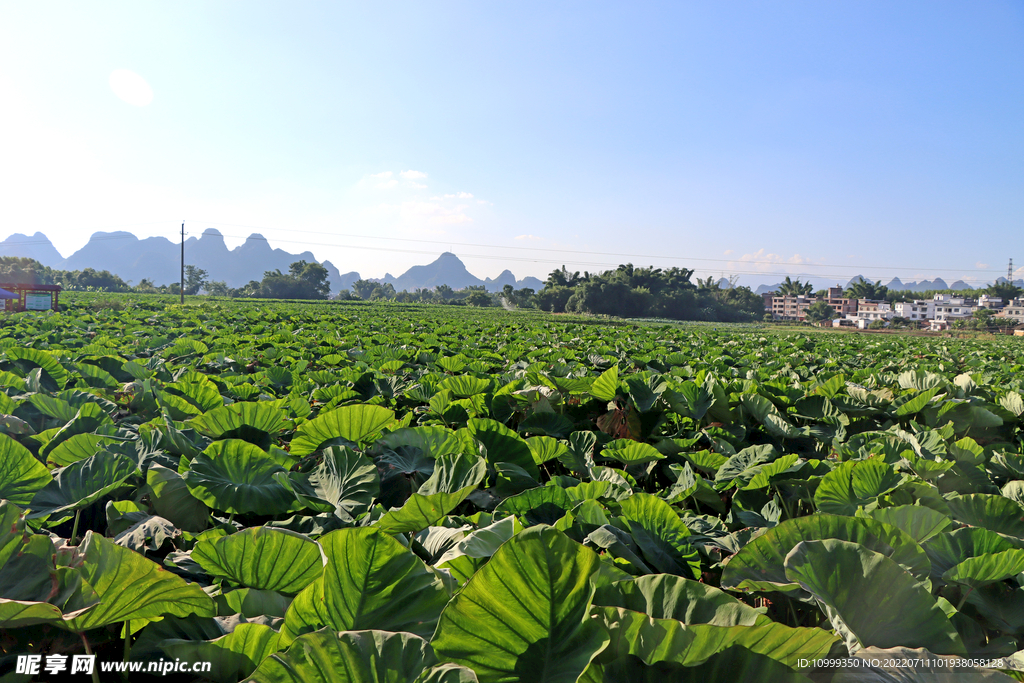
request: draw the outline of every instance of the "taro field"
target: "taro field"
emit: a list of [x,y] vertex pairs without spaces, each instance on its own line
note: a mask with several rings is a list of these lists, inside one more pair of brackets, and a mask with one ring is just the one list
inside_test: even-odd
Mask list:
[[[1018,681],[1024,665],[1024,339],[964,340],[629,323],[443,307],[255,302],[175,304],[151,298],[98,307],[83,296],[63,312],[5,316],[0,327],[0,671],[4,681],[52,680],[16,671],[17,655],[66,656],[89,653],[106,662],[206,662],[211,670],[174,680],[390,683],[720,681],[925,681],[946,670],[948,680]],[[129,675],[94,672],[92,680],[124,680]]]

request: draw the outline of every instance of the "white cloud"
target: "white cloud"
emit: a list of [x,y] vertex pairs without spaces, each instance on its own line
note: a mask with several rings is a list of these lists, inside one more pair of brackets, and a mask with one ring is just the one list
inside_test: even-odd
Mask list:
[[975,267],[979,269],[987,269],[989,268],[989,264],[980,262],[976,262]]
[[372,178],[385,179],[392,178],[394,172],[388,171],[377,173],[368,175]]
[[406,170],[399,173],[400,177],[407,180],[412,180],[423,179],[427,177],[427,174],[419,171],[411,170]]
[[419,189],[425,189],[429,186],[425,185],[427,184],[423,184],[413,182],[409,183],[409,185],[414,188]]
[[520,235],[515,237],[514,239],[519,240],[541,241],[545,238],[540,237],[530,234]]
[[731,255],[736,252],[732,249],[728,249],[724,251],[724,255]]
[[788,270],[787,266],[812,264],[816,262],[821,263],[823,259],[812,259],[796,254],[787,257],[776,253],[768,253],[762,248],[756,252],[742,255],[738,259],[728,262],[728,267],[732,269],[752,270],[757,272],[770,273],[784,273]]
[[474,196],[470,193],[461,191],[456,193],[443,195],[443,198],[448,199],[470,199]]

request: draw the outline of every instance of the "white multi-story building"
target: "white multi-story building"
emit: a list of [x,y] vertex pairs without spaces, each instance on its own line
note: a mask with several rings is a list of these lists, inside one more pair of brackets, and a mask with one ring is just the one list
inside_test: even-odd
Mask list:
[[974,311],[979,308],[974,300],[962,297],[958,297],[946,294],[936,294],[933,299],[935,306],[933,319],[937,321],[950,321],[969,318],[973,316]]
[[996,315],[1000,317],[1008,317],[1016,320],[1020,322],[1024,322],[1024,299],[1013,299]]
[[896,302],[893,306],[896,316],[917,322],[934,319],[935,315],[935,301],[931,300],[915,300],[910,302]]

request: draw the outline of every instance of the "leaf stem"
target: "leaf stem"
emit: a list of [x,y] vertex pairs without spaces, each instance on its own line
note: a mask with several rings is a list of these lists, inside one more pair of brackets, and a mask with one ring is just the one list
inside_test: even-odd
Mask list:
[[78,531],[81,512],[81,507],[76,511],[71,537],[69,541],[70,545],[76,545],[76,539]]
[[957,609],[958,613],[962,607],[965,603],[967,599],[970,594],[974,589],[973,585],[962,597],[957,605],[956,609]]
[[93,683],[101,683],[98,674],[98,669],[95,662],[95,656],[92,651],[84,632],[80,630],[78,633],[83,643],[86,654],[93,658],[93,667],[91,676]]

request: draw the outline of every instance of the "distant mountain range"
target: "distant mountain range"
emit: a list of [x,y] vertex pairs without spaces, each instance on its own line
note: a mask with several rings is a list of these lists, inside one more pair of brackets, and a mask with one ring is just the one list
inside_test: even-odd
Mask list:
[[[947,284],[941,277],[933,280],[925,280],[918,282],[903,282],[897,276],[884,285],[894,291],[903,291],[922,292],[932,290],[952,290],[956,291],[971,290],[976,289],[961,280],[955,281],[951,284]],[[775,291],[781,286],[781,282],[771,285],[760,285],[755,289],[755,293],[760,294]],[[850,279],[843,288],[848,289],[855,283],[862,280],[867,281],[862,275]],[[815,289],[823,289],[835,285],[821,284],[815,281]],[[1024,279],[1013,280],[1013,284],[1024,288]],[[994,283],[1006,283],[1008,278],[998,277]],[[983,290],[987,284],[978,288]]]
[[[140,239],[130,232],[94,232],[86,246],[64,259],[45,235],[39,232],[29,236],[17,233],[0,242],[0,255],[32,258],[49,267],[62,270],[107,270],[134,284],[146,279],[157,285],[178,282],[180,274],[181,245],[162,237]],[[310,251],[295,254],[272,248],[263,236],[254,233],[239,247],[228,249],[220,232],[214,229],[206,229],[200,237],[190,237],[185,242],[185,262],[207,271],[210,280],[226,282],[229,287],[240,287],[252,280],[261,280],[265,271],[280,270],[286,273],[291,263],[301,260],[312,262],[317,261]],[[454,254],[444,253],[431,264],[413,267],[397,278],[389,274],[377,281],[391,283],[397,291],[433,288],[444,283],[455,289],[483,285],[490,291],[500,291],[506,283],[518,288],[529,287],[539,291],[544,283],[533,276],[518,280],[506,269],[495,279],[480,279],[469,273],[462,261]],[[330,261],[324,261],[333,295],[348,288],[361,276],[358,272],[341,273]]]

